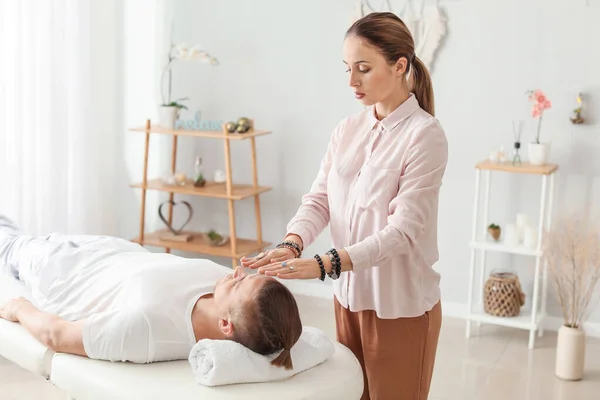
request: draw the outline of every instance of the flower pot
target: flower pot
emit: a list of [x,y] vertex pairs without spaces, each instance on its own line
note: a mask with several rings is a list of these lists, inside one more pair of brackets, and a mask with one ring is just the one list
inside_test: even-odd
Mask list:
[[529,143],[528,153],[529,157],[529,162],[533,165],[545,165],[548,160],[550,152],[550,143],[537,143]]
[[488,231],[489,233],[495,241],[498,241],[500,237],[501,233],[501,228],[488,228]]
[[566,380],[579,380],[583,377],[585,357],[585,332],[580,328],[571,328],[564,325],[558,329],[558,338],[556,352],[556,356],[555,373],[557,377]]
[[179,109],[177,107],[167,106],[159,106],[159,125],[167,129],[174,129],[176,121],[178,117],[178,113]]

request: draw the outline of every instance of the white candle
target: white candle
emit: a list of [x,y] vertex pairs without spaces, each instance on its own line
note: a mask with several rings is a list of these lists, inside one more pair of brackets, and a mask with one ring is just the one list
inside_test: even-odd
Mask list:
[[519,232],[517,226],[513,224],[508,224],[505,228],[504,240],[507,245],[512,245],[510,246],[518,245],[519,243]]
[[537,244],[537,241],[538,237],[536,229],[531,226],[527,226],[525,229],[524,238],[524,245],[529,248],[536,248]]
[[518,213],[516,219],[516,223],[517,227],[522,228],[524,228],[530,225],[530,219],[528,215],[523,213]]

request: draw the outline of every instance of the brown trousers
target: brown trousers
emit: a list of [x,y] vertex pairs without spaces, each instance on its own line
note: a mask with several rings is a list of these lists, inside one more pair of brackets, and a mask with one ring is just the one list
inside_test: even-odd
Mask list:
[[432,309],[421,316],[412,318],[382,319],[378,318],[375,312],[370,310],[357,312],[352,312],[345,308],[334,297],[334,306],[338,341],[348,347],[358,359],[363,370],[364,380],[364,391],[361,400],[427,400],[434,367],[434,363],[442,320],[441,303],[437,303]]

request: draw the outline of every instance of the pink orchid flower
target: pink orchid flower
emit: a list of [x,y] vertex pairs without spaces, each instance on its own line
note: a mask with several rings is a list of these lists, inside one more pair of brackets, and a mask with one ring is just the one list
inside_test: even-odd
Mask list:
[[539,139],[541,124],[542,119],[544,110],[548,109],[552,107],[552,105],[550,101],[540,89],[538,89],[529,92],[529,100],[533,102],[531,111],[534,118],[539,118],[537,133],[536,138],[536,142],[539,143]]

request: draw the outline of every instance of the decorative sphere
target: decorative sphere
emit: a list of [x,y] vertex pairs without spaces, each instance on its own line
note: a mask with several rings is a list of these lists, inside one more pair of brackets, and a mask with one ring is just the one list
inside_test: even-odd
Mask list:
[[238,133],[244,133],[249,131],[251,127],[250,120],[247,118],[243,117],[238,119],[237,123],[237,127],[236,129]]
[[237,124],[234,122],[227,122],[225,126],[226,130],[230,133],[234,133],[235,132],[237,128]]

